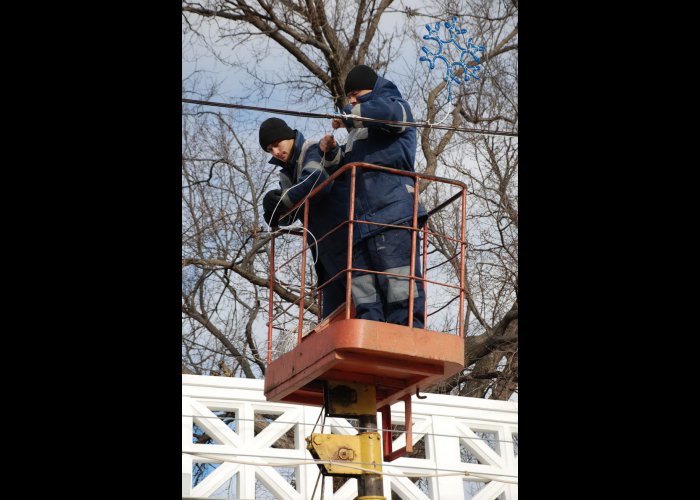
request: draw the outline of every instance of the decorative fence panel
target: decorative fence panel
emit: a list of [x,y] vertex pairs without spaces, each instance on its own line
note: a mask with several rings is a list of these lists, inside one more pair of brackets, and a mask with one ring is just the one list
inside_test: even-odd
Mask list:
[[[357,496],[357,481],[352,477],[334,491],[332,478],[319,479],[320,470],[307,450],[305,438],[315,432],[356,435],[356,429],[344,418],[323,418],[321,408],[265,401],[262,380],[223,377],[182,375],[182,498],[208,498],[309,500],[313,499],[352,500]],[[387,499],[420,500],[516,500],[518,496],[517,423],[517,403],[425,393],[426,399],[412,398],[413,438],[415,454],[382,464],[384,495]],[[392,424],[404,424],[403,402],[392,405]],[[398,449],[405,445],[405,433],[396,432],[392,449]],[[381,414],[377,414],[377,424],[381,427]]]

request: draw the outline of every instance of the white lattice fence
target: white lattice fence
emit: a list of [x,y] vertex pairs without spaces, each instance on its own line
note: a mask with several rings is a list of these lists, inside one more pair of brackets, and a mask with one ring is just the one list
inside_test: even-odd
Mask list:
[[[306,448],[305,436],[310,435],[321,412],[321,408],[268,402],[264,398],[262,380],[182,375],[182,497],[207,498],[310,500],[320,472]],[[413,398],[413,443],[424,442],[425,458],[401,458],[383,465],[384,496],[391,500],[392,492],[405,500],[439,499],[444,500],[517,500],[517,403],[450,396],[426,394],[426,399]],[[331,478],[326,478],[323,499],[352,500],[357,496],[357,480],[351,479],[333,493]],[[357,434],[345,419],[327,417],[322,431],[319,424],[314,432],[344,434]],[[402,403],[392,406],[392,424],[403,424],[404,410]],[[395,434],[394,450],[405,445],[405,434]],[[255,420],[268,424],[256,433]],[[314,498],[321,498],[320,481]],[[381,413],[377,423],[381,428]]]

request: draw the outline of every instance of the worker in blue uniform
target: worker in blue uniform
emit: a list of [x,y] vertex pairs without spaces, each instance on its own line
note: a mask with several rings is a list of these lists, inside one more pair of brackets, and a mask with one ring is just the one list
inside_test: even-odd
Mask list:
[[[328,173],[323,164],[331,170],[335,163],[324,160],[317,141],[306,140],[301,132],[290,128],[285,121],[278,118],[268,118],[259,127],[259,142],[263,150],[271,154],[270,164],[281,167],[279,174],[279,188],[268,191],[263,198],[264,219],[272,227],[291,225],[295,219],[303,220],[303,206],[296,211],[280,220],[280,214],[285,213],[298,202],[310,194],[312,190],[328,178]],[[345,245],[332,236],[318,244],[318,249],[314,243],[330,230],[342,222],[342,210],[336,196],[332,196],[333,184],[332,181],[310,200],[308,229],[313,236],[306,241],[311,247],[320,286],[334,275],[329,273],[336,267],[336,259],[338,254],[345,251]],[[345,301],[345,288],[340,280],[334,280],[323,288],[322,317],[325,317]]]
[[[394,83],[380,76],[368,66],[358,65],[349,72],[343,87],[349,102],[344,109],[345,114],[360,117],[334,118],[331,125],[335,129],[343,127],[348,129],[347,143],[339,146],[332,135],[325,135],[319,143],[329,173],[350,162],[363,162],[413,172],[417,142],[415,127],[362,121],[362,117],[407,122],[414,122],[410,107]],[[353,230],[353,267],[396,274],[407,277],[389,276],[363,272],[353,272],[351,290],[357,318],[407,325],[411,243],[411,230],[356,223]],[[355,206],[354,219],[405,226],[412,226],[415,182],[413,178],[369,169],[358,168],[356,178]],[[423,328],[425,298],[422,280],[414,280],[413,327]],[[349,171],[334,180],[333,196],[344,207],[349,207],[350,175]],[[417,234],[414,267],[415,277],[422,277],[420,261],[420,239]],[[426,209],[419,203],[418,214],[418,227],[422,227],[427,217]],[[342,259],[336,259],[332,269],[347,268]]]

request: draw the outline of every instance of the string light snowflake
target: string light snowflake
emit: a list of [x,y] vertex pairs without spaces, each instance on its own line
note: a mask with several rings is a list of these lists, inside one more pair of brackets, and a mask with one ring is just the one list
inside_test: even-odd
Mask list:
[[[430,71],[435,68],[437,59],[443,61],[446,67],[443,80],[447,82],[448,94],[448,102],[452,104],[452,83],[459,84],[469,81],[470,78],[479,79],[476,73],[481,70],[478,52],[484,53],[484,47],[474,44],[472,38],[466,39],[466,47],[462,46],[458,39],[458,35],[466,35],[468,30],[457,26],[458,17],[454,16],[451,22],[445,20],[444,25],[447,31],[447,39],[441,39],[439,35],[441,22],[436,22],[434,27],[429,24],[424,25],[430,34],[422,36],[424,40],[432,40],[438,43],[437,52],[433,52],[425,46],[420,49],[426,54],[418,60],[428,62]],[[460,58],[452,62],[447,58],[451,56],[450,46],[453,44]],[[469,65],[470,57],[476,65]],[[456,73],[460,67],[462,71],[461,76]]]

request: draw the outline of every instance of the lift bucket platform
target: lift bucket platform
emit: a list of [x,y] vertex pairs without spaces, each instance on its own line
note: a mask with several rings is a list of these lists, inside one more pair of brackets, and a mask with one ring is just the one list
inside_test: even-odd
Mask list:
[[314,331],[307,335],[296,348],[270,363],[265,374],[264,394],[267,400],[271,401],[320,406],[324,404],[323,380],[354,382],[375,385],[376,389],[377,409],[392,404],[458,372],[464,368],[464,340],[461,336],[381,322],[358,319],[343,319],[332,322],[319,331]]

